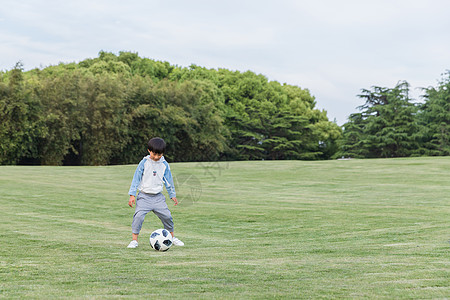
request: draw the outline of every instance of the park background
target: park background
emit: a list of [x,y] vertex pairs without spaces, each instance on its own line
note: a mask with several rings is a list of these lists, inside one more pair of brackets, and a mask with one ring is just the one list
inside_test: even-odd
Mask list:
[[[318,1],[140,1],[98,0],[62,1],[4,0],[0,15],[0,224],[0,298],[14,299],[95,298],[232,298],[255,299],[292,298],[449,299],[449,152],[448,147],[450,46],[448,36],[450,3],[442,0]],[[145,240],[160,224],[154,216],[148,216],[142,234],[142,242],[135,252],[128,249],[132,213],[126,193],[137,162],[146,154],[145,143],[153,135],[165,137],[180,204],[171,208],[176,224],[176,233],[187,245],[161,253],[152,250]]]

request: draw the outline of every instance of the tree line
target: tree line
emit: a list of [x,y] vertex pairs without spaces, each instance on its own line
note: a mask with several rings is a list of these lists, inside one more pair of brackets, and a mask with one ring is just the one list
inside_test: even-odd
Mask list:
[[186,161],[303,159],[312,160],[345,157],[366,158],[450,155],[450,72],[444,74],[436,87],[424,88],[423,103],[416,103],[409,97],[409,83],[402,81],[392,88],[374,86],[370,89],[363,89],[359,97],[364,102],[342,127],[328,120],[326,111],[315,108],[316,102],[309,90],[268,80],[265,76],[249,71],[243,72],[224,69],[209,69],[194,65],[182,67],[165,62],[139,57],[137,53],[123,52],[116,54],[101,51],[96,58],[86,59],[78,63],[65,63],[25,72],[19,62],[11,71],[0,71],[0,164],[85,165],[125,164],[136,163],[146,152],[146,142],[150,137],[159,136],[164,138],[169,146],[166,156],[170,161]]
[[424,103],[414,103],[409,95],[409,85],[406,81],[402,81],[392,88],[374,86],[371,90],[363,89],[359,97],[364,100],[364,104],[358,107],[360,112],[351,114],[347,122],[343,127],[343,136],[339,143],[340,147],[335,157],[342,156],[360,158],[378,158],[424,156],[450,156],[450,72],[446,72],[436,87],[424,88]]
[[315,108],[316,102],[308,90],[296,86],[270,81],[264,76],[250,71],[243,72],[224,69],[209,69],[194,65],[182,67],[159,61],[139,57],[137,53],[121,52],[117,55],[101,51],[98,57],[84,60],[78,63],[65,63],[25,72],[19,62],[12,70],[0,72],[0,164],[85,165],[96,165],[136,163],[146,152],[146,142],[150,137],[159,136],[164,138],[169,146],[165,157],[172,161],[252,160],[259,159],[327,159],[335,155],[342,132],[338,125],[329,121],[325,111]]

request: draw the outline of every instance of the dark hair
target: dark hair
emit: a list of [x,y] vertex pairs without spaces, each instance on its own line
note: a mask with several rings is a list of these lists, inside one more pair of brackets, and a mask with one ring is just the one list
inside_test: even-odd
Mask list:
[[164,140],[161,138],[157,137],[149,140],[148,145],[148,150],[154,152],[152,153],[160,154],[164,154],[164,153],[166,149],[166,144]]

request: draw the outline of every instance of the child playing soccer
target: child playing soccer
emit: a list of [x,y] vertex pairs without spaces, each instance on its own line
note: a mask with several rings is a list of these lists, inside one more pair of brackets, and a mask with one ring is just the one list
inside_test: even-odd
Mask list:
[[[160,138],[152,138],[148,143],[148,148],[149,154],[142,159],[135,172],[129,191],[130,198],[128,204],[131,208],[135,202],[136,206],[132,224],[132,240],[127,248],[134,248],[138,247],[138,237],[145,217],[148,212],[153,211],[159,218],[162,222],[165,229],[171,233],[173,238],[173,244],[179,246],[184,246],[183,242],[174,236],[174,225],[171,213],[165,201],[165,197],[162,193],[164,184],[168,193],[170,198],[174,201],[174,205],[178,205],[172,176],[169,165],[163,156],[166,146],[164,140]],[[137,189],[139,192],[136,199]]]

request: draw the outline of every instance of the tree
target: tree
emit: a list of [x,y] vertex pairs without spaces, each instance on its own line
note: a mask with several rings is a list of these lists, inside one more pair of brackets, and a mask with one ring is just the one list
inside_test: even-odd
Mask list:
[[207,82],[193,80],[178,82],[163,80],[155,84],[149,79],[135,78],[133,82],[134,87],[127,102],[128,112],[131,118],[129,129],[129,135],[130,139],[127,145],[126,161],[132,162],[136,161],[136,155],[146,155],[146,144],[149,138],[157,136],[163,137],[166,141],[168,146],[166,157],[173,161],[190,161],[215,160],[224,149],[226,132],[220,110],[216,104],[221,95],[217,87]]
[[421,127],[420,135],[421,141],[421,147],[416,153],[420,155],[450,155],[450,70],[443,77],[437,88],[431,87],[425,90],[425,102],[421,107],[420,112],[418,115],[418,120]]
[[221,82],[220,86],[224,93],[227,106],[227,114],[226,123],[231,133],[231,156],[240,159],[312,159],[329,158],[333,153],[329,151],[334,148],[335,140],[340,137],[341,131],[337,125],[329,122],[326,116],[326,112],[315,109],[315,100],[308,91],[295,86],[287,85],[281,85],[277,82],[269,82],[266,77],[249,72],[241,73],[222,70]]
[[0,126],[0,164],[15,164],[25,157],[32,157],[36,150],[36,146],[34,143],[34,136],[39,133],[40,116],[42,115],[40,104],[33,96],[24,79],[22,63],[18,62],[15,66],[8,74],[0,74],[0,117],[1,121]]
[[80,154],[74,146],[80,140],[82,131],[85,128],[87,121],[85,117],[85,103],[83,98],[81,98],[83,77],[78,71],[64,69],[64,66],[54,67],[52,71],[48,70],[30,75],[36,77],[35,80],[39,83],[34,86],[34,92],[36,96],[42,104],[44,113],[42,114],[43,128],[42,134],[36,138],[35,142],[38,146],[37,157],[41,164],[48,165],[59,165],[63,164],[65,157],[70,153],[76,155]]
[[87,76],[83,78],[83,85],[80,97],[86,104],[86,113],[85,111],[86,125],[81,132],[80,147],[80,157],[82,165],[103,165],[108,164],[117,152],[121,152],[124,148],[128,141],[128,125],[131,117],[126,114],[125,98],[126,100],[126,86],[121,78],[104,74],[101,76]]
[[374,87],[370,90],[363,89],[360,98],[365,99],[365,103],[358,108],[362,111],[360,114],[351,114],[349,121],[344,126],[345,129],[341,149],[338,155],[362,157],[401,157],[410,156],[417,147],[417,140],[416,136],[418,129],[415,119],[417,108],[411,101],[409,97],[409,84],[404,81],[398,83],[394,88]]

